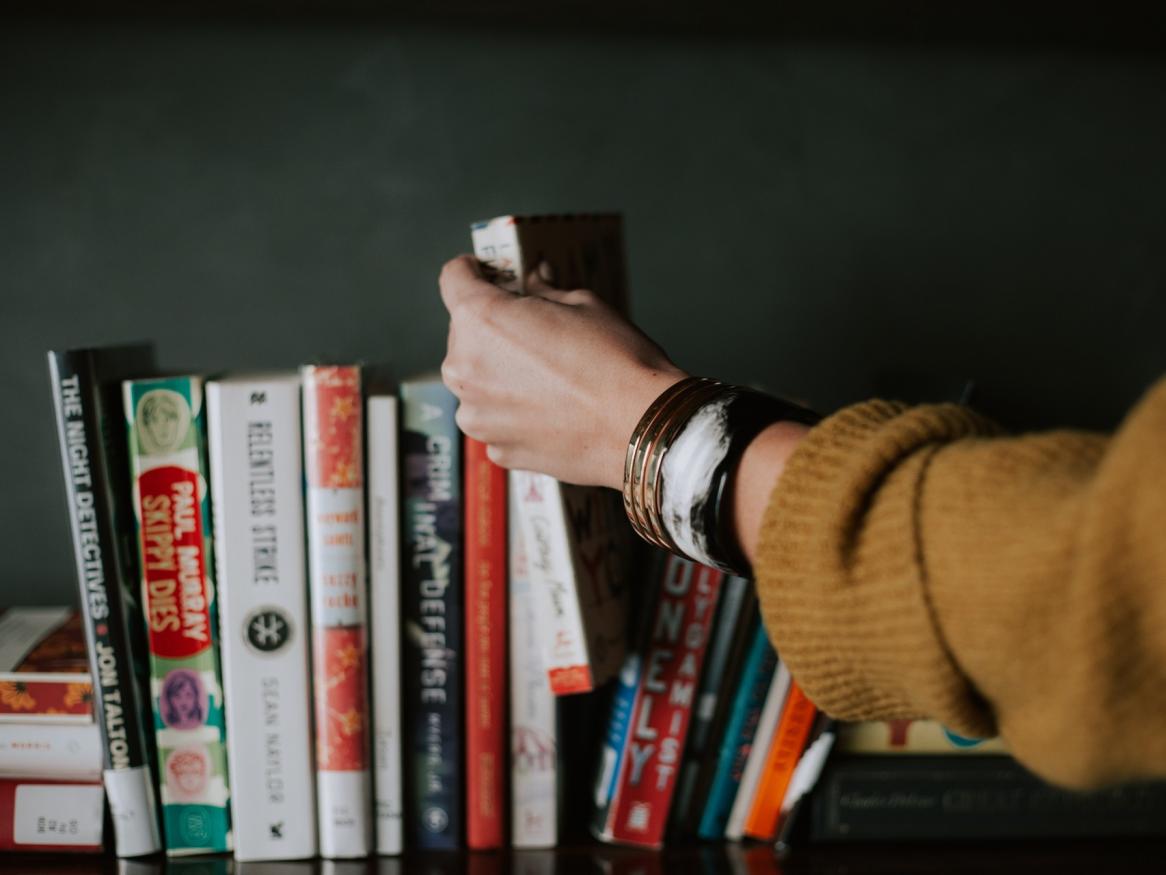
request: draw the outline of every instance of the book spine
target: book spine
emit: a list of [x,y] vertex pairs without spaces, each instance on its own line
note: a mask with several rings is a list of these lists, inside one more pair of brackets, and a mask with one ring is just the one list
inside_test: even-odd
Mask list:
[[551,689],[557,695],[591,692],[598,683],[592,672],[588,656],[583,620],[574,591],[574,571],[561,491],[562,485],[548,476],[530,472],[514,471],[513,475],[518,506],[518,518],[526,548],[542,645],[543,659]]
[[691,832],[692,811],[696,804],[698,779],[704,763],[713,759],[707,755],[714,721],[720,711],[719,704],[723,702],[722,690],[735,676],[733,661],[734,650],[742,650],[738,643],[746,637],[739,634],[742,630],[742,619],[751,607],[752,583],[743,577],[727,577],[723,584],[696,703],[684,755],[684,762],[678,779],[669,830],[680,838]]
[[557,774],[556,754],[557,742],[555,697],[550,690],[543,666],[526,556],[520,528],[517,523],[515,502],[511,500],[509,510],[509,585],[508,602],[510,635],[511,827],[512,845],[517,848],[550,848],[558,843]]
[[768,691],[748,753],[725,831],[725,837],[731,840],[740,840],[744,835],[745,823],[752,808],[764,767],[768,757],[791,683],[790,673],[784,663],[779,662]]
[[315,856],[317,846],[312,751],[306,569],[304,547],[300,390],[297,380],[257,380],[209,384],[207,389],[212,506],[225,696],[232,825],[237,860],[295,859]]
[[916,754],[1006,754],[1008,750],[1000,738],[980,739],[962,737],[933,720],[896,719],[885,721],[869,721],[841,724],[838,729],[837,747],[840,753]]
[[466,721],[467,846],[473,849],[494,849],[503,845],[504,783],[506,760],[505,730],[506,714],[505,662],[506,650],[506,581],[507,472],[489,460],[484,443],[467,438],[464,445],[465,547],[465,589],[466,637],[465,641]]
[[628,750],[622,762],[605,833],[610,840],[647,847],[660,847],[663,838],[712,621],[723,577],[722,573],[677,557],[669,557],[651,623],[647,649],[632,715]]
[[406,769],[406,843],[422,849],[456,849],[462,841],[464,801],[462,796],[464,759],[462,666],[463,620],[461,469],[461,439],[454,420],[456,399],[439,381],[419,381],[402,384],[404,532],[404,622],[405,754],[409,759]]
[[642,667],[642,660],[639,652],[628,652],[611,701],[610,712],[601,750],[599,768],[594,791],[594,802],[595,808],[592,820],[592,833],[599,838],[606,838],[610,836],[609,818],[619,779],[624,758],[627,754],[632,713],[636,705]]
[[829,761],[810,799],[812,814],[810,840],[843,841],[956,840],[1129,837],[1166,835],[1166,782],[1133,784],[1086,793],[1048,786],[1004,755],[966,758],[937,755],[897,756],[845,755]]
[[818,711],[796,683],[791,681],[789,693],[763,771],[755,798],[744,827],[744,835],[764,841],[772,841],[775,837],[783,802],[796,766],[806,744]]
[[22,780],[0,779],[0,851],[72,853],[100,853],[103,845],[104,792],[101,783],[60,783],[44,780]]
[[728,821],[768,691],[776,669],[777,659],[760,619],[755,615],[753,619],[750,645],[742,669],[740,681],[734,694],[729,717],[720,744],[716,766],[698,825],[698,834],[702,839],[715,841],[723,838]]
[[21,723],[0,723],[0,778],[41,778],[57,780],[101,781],[103,763],[101,734],[96,724],[76,725],[25,722]]
[[153,380],[134,380],[123,383],[139,540],[139,555],[149,640],[152,699],[167,853],[173,855],[232,850],[231,840],[222,684],[219,662],[209,508],[202,379],[194,376]]
[[38,723],[84,725],[94,722],[92,681],[90,674],[2,673],[0,677],[0,723],[34,721]]
[[398,450],[399,406],[396,397],[376,394],[368,399],[368,482],[370,561],[370,615],[372,642],[370,657],[373,705],[373,778],[377,853],[384,855],[399,855],[403,849],[403,824],[400,600],[401,596],[399,455]]
[[355,366],[309,366],[302,368],[309,584],[312,626],[316,744],[317,802],[320,854],[327,858],[366,857],[373,848],[367,700],[366,577],[364,545],[363,450],[361,371]]
[[131,629],[123,595],[137,585],[121,560],[127,557],[119,551],[117,501],[113,492],[124,483],[125,467],[110,463],[125,462],[124,438],[121,428],[114,429],[108,420],[118,408],[115,385],[106,390],[99,385],[89,354],[61,352],[48,357],[71,530],[97,718],[103,745],[104,781],[111,808],[116,854],[124,857],[153,854],[162,848],[143,698],[135,679]]

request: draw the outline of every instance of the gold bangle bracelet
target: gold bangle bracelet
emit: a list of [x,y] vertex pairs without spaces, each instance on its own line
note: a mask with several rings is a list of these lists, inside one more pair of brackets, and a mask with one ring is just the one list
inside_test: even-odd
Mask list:
[[697,377],[688,377],[677,382],[660,394],[647,409],[637,424],[629,441],[625,462],[623,495],[625,511],[634,528],[643,537],[654,542],[654,538],[648,537],[646,533],[647,521],[641,513],[641,507],[636,500],[639,485],[642,480],[643,470],[642,464],[645,453],[645,443],[649,433],[668,405],[673,399],[693,390],[702,380]]
[[668,415],[658,437],[657,450],[647,461],[641,498],[643,510],[648,518],[649,526],[672,551],[676,552],[678,548],[664,523],[662,509],[662,477],[664,460],[672,444],[688,423],[693,414],[712,400],[724,390],[724,384],[714,380],[708,380],[695,391],[669,405]]

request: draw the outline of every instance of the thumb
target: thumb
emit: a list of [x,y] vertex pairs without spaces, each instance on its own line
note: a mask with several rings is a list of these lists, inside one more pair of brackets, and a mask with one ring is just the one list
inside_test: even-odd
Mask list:
[[479,262],[472,255],[461,255],[444,264],[439,277],[439,288],[443,302],[449,312],[475,298],[509,297],[509,294],[485,279]]

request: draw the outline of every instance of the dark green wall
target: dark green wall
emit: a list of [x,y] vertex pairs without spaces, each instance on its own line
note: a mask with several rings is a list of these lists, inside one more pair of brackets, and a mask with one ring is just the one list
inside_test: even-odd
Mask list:
[[620,208],[626,215],[635,317],[684,367],[740,381],[758,381],[827,409],[877,392],[915,399],[946,397],[975,377],[982,407],[1015,427],[1111,426],[1166,365],[1166,66],[1147,55],[1037,47],[784,44],[768,38],[524,33],[384,24],[203,25],[187,22],[68,28],[9,24],[0,29],[0,403],[5,423],[0,450],[0,602],[51,602],[72,598],[74,582],[43,353],[49,347],[155,337],[165,366],[216,369],[293,364],[312,357],[388,359],[401,374],[438,365],[447,324],[434,287],[440,262],[468,246],[468,222],[499,213]]

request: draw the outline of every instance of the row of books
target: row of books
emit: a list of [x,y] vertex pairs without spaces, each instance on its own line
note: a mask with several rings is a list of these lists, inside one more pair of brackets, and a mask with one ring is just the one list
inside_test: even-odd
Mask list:
[[[496,468],[482,445],[458,434],[454,398],[434,376],[393,383],[377,368],[319,364],[281,374],[159,377],[149,346],[52,352],[49,359],[82,603],[104,786],[119,855],[226,852],[242,860],[357,857],[419,849],[550,847],[585,836],[648,848],[686,838],[784,840],[797,823],[823,838],[865,837],[861,818],[879,806],[862,798],[842,788],[873,755],[888,775],[886,751],[818,714],[769,644],[751,582],[634,546],[617,494]],[[532,267],[547,260],[564,287],[590,287],[617,308],[626,305],[618,216],[500,218],[473,226],[474,250],[500,285],[518,293]]]

